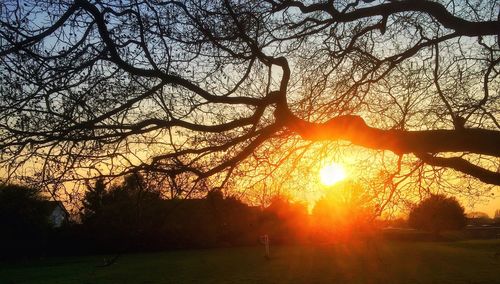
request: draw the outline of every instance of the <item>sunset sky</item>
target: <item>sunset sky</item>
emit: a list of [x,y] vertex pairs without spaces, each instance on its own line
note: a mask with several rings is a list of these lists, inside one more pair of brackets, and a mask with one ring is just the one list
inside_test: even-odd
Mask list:
[[[322,191],[327,191],[334,187],[336,183],[342,180],[347,180],[352,178],[353,172],[349,177],[349,173],[345,171],[344,167],[340,164],[335,163],[333,164],[327,165],[323,168],[322,168],[318,174],[318,181],[319,183],[317,191],[319,192],[319,196],[323,195]],[[478,211],[487,213],[490,217],[494,217],[495,211],[500,209],[500,192],[493,191],[491,196],[485,197],[478,201],[472,202],[471,205],[471,200],[464,197],[458,197],[464,207],[466,212]]]
[[500,0],[60,0],[0,0],[0,266],[0,282],[13,283],[259,283],[498,283],[500,258],[500,219],[493,219],[500,206]]
[[[344,179],[363,185],[377,203],[395,206],[411,203],[437,192],[457,196],[469,210],[485,211],[491,215],[500,205],[498,181],[498,95],[500,81],[497,73],[498,57],[495,3],[480,0],[477,7],[458,1],[456,10],[433,2],[421,2],[427,9],[415,8],[413,2],[364,1],[348,4],[344,1],[328,2],[331,7],[285,1],[279,5],[273,1],[207,2],[208,8],[200,6],[197,1],[157,3],[130,3],[135,9],[126,9],[122,2],[80,1],[73,3],[11,1],[2,6],[2,26],[8,27],[2,34],[2,92],[6,94],[0,104],[1,166],[16,179],[51,184],[63,183],[69,187],[75,182],[103,175],[113,178],[137,171],[162,173],[173,180],[204,181],[207,188],[222,188],[239,193],[251,202],[261,200],[258,190],[274,193],[283,191],[310,204],[337,182]],[[468,200],[477,201],[472,209]],[[340,10],[347,17],[339,19]]]

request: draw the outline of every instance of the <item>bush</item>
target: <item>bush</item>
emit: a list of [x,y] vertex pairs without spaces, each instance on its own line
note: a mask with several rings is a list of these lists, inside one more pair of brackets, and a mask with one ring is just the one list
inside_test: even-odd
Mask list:
[[414,228],[434,233],[435,235],[439,235],[442,230],[455,230],[463,228],[466,223],[466,218],[464,213],[464,209],[456,199],[452,197],[448,197],[444,195],[431,195],[429,198],[425,199],[416,206],[411,209],[409,216],[409,225]]
[[0,185],[0,188],[0,251],[3,257],[9,256],[27,255],[39,252],[43,250],[48,238],[47,236],[51,228],[47,216],[47,204],[41,193],[38,189],[15,185]]

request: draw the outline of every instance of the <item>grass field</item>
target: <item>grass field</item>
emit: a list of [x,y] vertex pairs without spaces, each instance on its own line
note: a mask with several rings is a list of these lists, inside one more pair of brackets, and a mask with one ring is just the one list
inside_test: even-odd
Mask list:
[[0,283],[500,283],[500,257],[495,258],[494,253],[500,251],[500,240],[483,240],[479,241],[445,242],[396,242],[358,243],[346,245],[296,246],[271,247],[271,259],[264,259],[264,249],[260,247],[230,248],[122,255],[113,266],[103,268],[96,267],[104,261],[102,256],[51,258],[13,263],[0,263]]

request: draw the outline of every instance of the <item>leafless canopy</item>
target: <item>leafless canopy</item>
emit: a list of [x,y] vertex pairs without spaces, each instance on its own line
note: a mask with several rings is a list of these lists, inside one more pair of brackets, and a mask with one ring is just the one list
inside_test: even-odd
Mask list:
[[305,141],[344,140],[366,148],[391,151],[399,155],[410,155],[429,165],[454,169],[489,184],[500,185],[499,161],[500,155],[499,2],[490,0],[389,1],[375,0],[368,1],[210,0],[163,1],[159,0],[106,1],[80,0],[13,1],[4,0],[0,9],[0,163],[7,175],[26,173],[28,164],[41,179],[56,176],[66,180],[97,174],[112,175],[138,170],[161,172],[171,176],[190,174],[200,178],[229,173],[266,143],[300,138]]

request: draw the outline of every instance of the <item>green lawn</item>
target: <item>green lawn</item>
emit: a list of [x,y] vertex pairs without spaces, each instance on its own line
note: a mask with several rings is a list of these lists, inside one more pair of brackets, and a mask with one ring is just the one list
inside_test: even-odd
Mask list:
[[494,253],[500,250],[500,240],[484,240],[480,241],[445,242],[397,242],[359,243],[347,245],[293,246],[271,247],[271,260],[264,259],[264,248],[258,247],[232,248],[123,255],[114,265],[104,268],[95,267],[103,262],[101,256],[54,258],[15,263],[0,263],[0,283],[500,283],[500,258],[495,258]]

